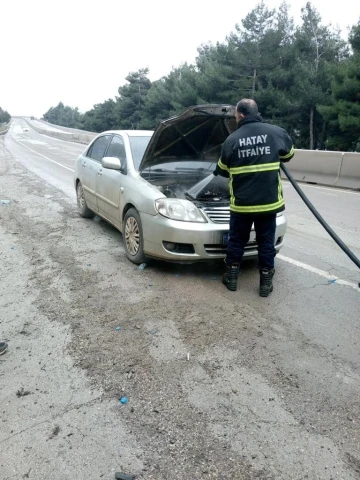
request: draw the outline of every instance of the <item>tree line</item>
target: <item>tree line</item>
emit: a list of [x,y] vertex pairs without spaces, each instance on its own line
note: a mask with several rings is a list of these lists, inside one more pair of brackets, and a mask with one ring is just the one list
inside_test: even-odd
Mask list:
[[99,132],[109,129],[154,129],[159,121],[174,115],[192,105],[208,103],[219,103],[234,104],[243,97],[254,98],[264,119],[268,122],[283,126],[292,135],[296,148],[353,151],[360,151],[360,20],[350,30],[348,42],[342,39],[341,32],[330,25],[324,25],[317,10],[308,2],[302,10],[301,21],[297,27],[289,13],[289,7],[285,2],[277,9],[269,9],[263,0],[235,27],[224,42],[204,44],[200,46],[194,64],[185,63],[175,68],[167,75],[152,83],[148,77],[150,71],[146,68],[128,74],[125,84],[119,87],[118,95],[94,106],[85,113],[61,103],[51,108],[42,116],[49,122],[64,126]]
[[0,124],[4,123],[8,123],[10,121],[11,117],[9,113],[5,110],[3,110],[0,106]]

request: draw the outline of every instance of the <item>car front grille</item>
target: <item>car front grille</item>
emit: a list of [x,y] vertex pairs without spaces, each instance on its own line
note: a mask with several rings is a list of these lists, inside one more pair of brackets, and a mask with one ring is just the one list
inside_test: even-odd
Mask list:
[[206,207],[202,209],[208,219],[214,223],[224,224],[228,224],[230,220],[230,210],[229,206],[224,206],[220,207]]
[[[206,252],[211,255],[215,255],[226,254],[227,249],[226,245],[222,244],[205,244],[204,247]],[[253,250],[257,248],[257,246],[256,242],[249,242],[245,247],[245,251],[249,250]]]
[[[204,247],[207,254],[212,255],[226,255],[227,251],[227,248],[225,244],[205,244]],[[257,247],[257,242],[255,241],[249,241],[245,247],[245,252],[249,251],[253,251],[257,253],[256,251]],[[284,237],[278,237],[275,244],[275,247],[279,245],[282,241]]]

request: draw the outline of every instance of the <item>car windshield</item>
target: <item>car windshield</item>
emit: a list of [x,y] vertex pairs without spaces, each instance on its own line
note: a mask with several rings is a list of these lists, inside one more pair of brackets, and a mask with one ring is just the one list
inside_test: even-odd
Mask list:
[[134,164],[135,169],[138,170],[141,161],[151,137],[152,136],[129,136],[130,145]]

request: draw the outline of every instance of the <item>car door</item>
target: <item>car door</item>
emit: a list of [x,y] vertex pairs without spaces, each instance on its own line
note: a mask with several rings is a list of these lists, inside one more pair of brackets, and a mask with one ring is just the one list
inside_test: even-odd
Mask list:
[[101,166],[101,160],[104,155],[112,135],[108,134],[99,137],[93,142],[84,156],[81,161],[81,172],[82,170],[81,180],[83,187],[86,201],[90,209],[98,210],[98,205],[96,197],[96,180],[99,169]]
[[100,164],[96,178],[96,193],[99,213],[116,225],[120,227],[121,225],[122,198],[123,184],[126,177],[126,157],[124,140],[119,134],[114,134],[105,154],[106,157],[114,157],[120,160],[124,168],[122,171],[103,168]]

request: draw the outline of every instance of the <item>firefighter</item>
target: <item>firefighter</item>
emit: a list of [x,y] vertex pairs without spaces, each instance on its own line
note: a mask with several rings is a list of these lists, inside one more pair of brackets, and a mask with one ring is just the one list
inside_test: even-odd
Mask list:
[[260,275],[260,296],[267,297],[273,289],[274,263],[276,252],[275,248],[276,214],[285,209],[280,173],[280,161],[287,162],[294,156],[294,148],[292,139],[284,129],[264,122],[258,111],[258,107],[255,101],[251,99],[242,99],[237,104],[235,114],[238,128],[225,141],[222,147],[221,154],[214,174],[229,177],[230,197],[230,225],[229,236],[225,261],[226,271],[223,277],[223,284],[231,291],[237,291],[237,280],[245,247],[249,239],[252,226],[254,224],[258,249],[258,267]]

